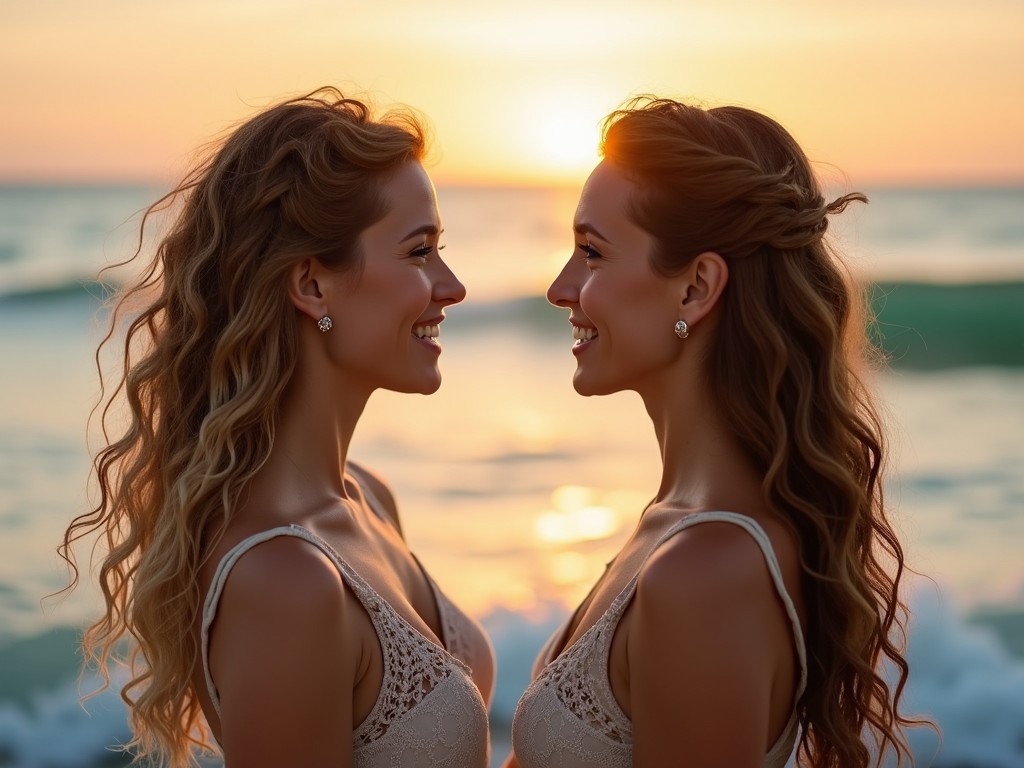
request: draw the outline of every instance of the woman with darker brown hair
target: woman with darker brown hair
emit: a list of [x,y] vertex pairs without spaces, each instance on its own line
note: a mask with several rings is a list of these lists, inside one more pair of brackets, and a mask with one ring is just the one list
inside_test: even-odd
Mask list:
[[[601,161],[583,188],[574,224],[575,251],[548,291],[549,301],[570,311],[577,365],[573,387],[585,396],[632,390],[641,395],[659,443],[663,465],[661,484],[634,531],[591,592],[540,654],[534,681],[516,709],[510,765],[525,768],[602,766],[783,767],[797,744],[800,764],[817,768],[860,768],[876,761],[877,746],[907,756],[897,704],[908,673],[898,640],[906,616],[898,591],[904,566],[901,546],[887,519],[882,495],[883,435],[863,377],[868,353],[860,299],[826,234],[828,217],[865,196],[854,192],[827,203],[803,152],[781,125],[758,113],[738,107],[704,109],[662,99],[641,99],[608,117]],[[878,668],[887,661],[897,673],[894,691]]]
[[230,768],[326,767],[420,765],[485,768],[489,757],[486,708],[494,683],[493,652],[479,625],[450,603],[406,546],[392,493],[379,477],[349,460],[349,444],[367,399],[378,389],[428,394],[440,387],[438,335],[446,308],[462,300],[466,291],[439,254],[442,227],[432,184],[422,166],[426,135],[412,114],[392,114],[376,120],[364,104],[328,89],[270,107],[240,126],[155,208],[175,203],[173,223],[138,282],[126,290],[113,319],[128,323],[119,383],[106,406],[121,407],[128,419],[94,462],[100,497],[96,508],[70,524],[62,550],[68,558],[74,540],[97,531],[108,548],[98,573],[106,610],[85,636],[86,653],[104,669],[124,638],[134,639],[133,676],[124,689],[139,757],[174,768],[191,764],[191,747],[216,742]]

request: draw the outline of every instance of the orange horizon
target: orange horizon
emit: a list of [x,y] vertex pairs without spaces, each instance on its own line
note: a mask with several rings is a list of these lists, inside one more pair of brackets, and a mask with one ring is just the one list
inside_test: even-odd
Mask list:
[[330,83],[379,107],[407,104],[424,116],[436,149],[428,168],[439,185],[578,186],[595,163],[600,119],[633,96],[650,93],[713,106],[732,103],[763,111],[787,127],[824,175],[862,186],[1015,186],[1024,182],[1024,51],[1018,30],[1024,29],[1024,4],[979,0],[964,8],[919,1],[897,4],[867,3],[852,15],[844,8],[781,0],[768,6],[752,0],[722,0],[710,9],[653,0],[636,0],[627,8],[574,0],[519,0],[513,5],[446,0],[428,7],[410,0],[393,0],[386,18],[318,0],[207,3],[191,0],[157,6],[98,0],[86,6],[74,0],[57,0],[44,4],[15,4],[0,31],[0,72],[5,72],[4,119],[0,124],[0,182],[137,182],[165,186],[180,178],[195,149],[266,105]]
[[[170,190],[184,174],[174,177],[135,175],[109,176],[82,174],[61,176],[46,174],[32,176],[15,174],[5,175],[0,169],[0,187],[63,187],[102,188],[131,187]],[[859,186],[871,189],[998,189],[1014,190],[1024,188],[1024,175],[989,176],[903,177],[873,176],[862,174],[860,179],[845,186]],[[573,179],[563,178],[546,179],[520,177],[503,179],[435,174],[428,165],[427,170],[438,189],[521,189],[576,190],[581,189],[586,179],[586,174]]]

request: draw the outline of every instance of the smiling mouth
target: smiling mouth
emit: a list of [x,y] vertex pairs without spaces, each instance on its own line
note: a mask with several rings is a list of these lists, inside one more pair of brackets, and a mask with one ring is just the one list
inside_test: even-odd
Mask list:
[[417,326],[413,330],[413,335],[422,340],[431,341],[439,337],[440,332],[439,325],[434,325]]
[[573,326],[572,336],[575,341],[575,346],[579,346],[594,339],[599,335],[596,329],[579,326]]

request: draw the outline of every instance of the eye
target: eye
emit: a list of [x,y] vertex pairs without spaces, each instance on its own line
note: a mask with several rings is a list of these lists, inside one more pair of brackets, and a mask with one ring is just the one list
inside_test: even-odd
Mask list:
[[602,254],[594,248],[588,243],[577,244],[577,246],[584,254],[584,259],[598,259],[602,258]]
[[[428,244],[424,244],[410,252],[410,257],[421,258],[427,258],[434,250],[434,246]],[[440,245],[435,249],[439,252],[443,250],[447,245]]]

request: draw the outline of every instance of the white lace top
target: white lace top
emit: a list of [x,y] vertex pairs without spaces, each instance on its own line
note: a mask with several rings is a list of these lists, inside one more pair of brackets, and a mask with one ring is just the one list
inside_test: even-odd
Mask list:
[[[608,663],[612,640],[618,623],[635,592],[640,574],[636,574],[618,595],[600,619],[557,657],[552,658],[557,643],[564,638],[566,626],[557,630],[541,652],[541,658],[546,665],[524,694],[516,709],[512,731],[513,749],[521,768],[629,768],[632,764],[632,724],[615,699],[609,680]],[[806,652],[798,616],[784,585],[778,563],[766,533],[752,518],[730,512],[710,512],[690,515],[675,524],[658,542],[654,549],[682,530],[703,522],[729,522],[744,528],[758,543],[765,557],[772,578],[792,625],[801,672],[794,700],[794,711],[782,734],[765,756],[763,768],[784,768],[793,747],[798,729],[795,703],[805,690],[807,673]]]
[[301,538],[320,549],[331,559],[348,587],[365,608],[377,633],[383,656],[384,672],[380,692],[371,712],[352,734],[355,768],[410,768],[427,765],[439,768],[487,768],[489,757],[488,721],[484,702],[472,676],[472,668],[482,653],[493,653],[481,627],[454,606],[427,575],[436,602],[441,623],[443,649],[414,628],[357,574],[329,544],[305,528],[294,525],[267,530],[241,541],[220,561],[205,603],[201,636],[203,661],[208,690],[215,709],[220,715],[220,700],[208,665],[209,634],[230,568],[251,548],[280,535]]

